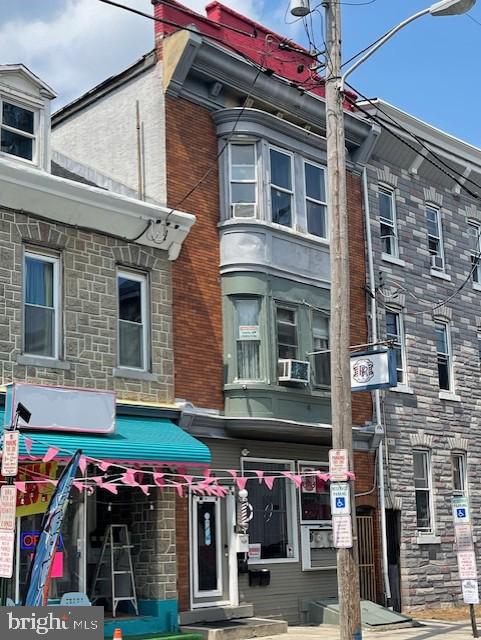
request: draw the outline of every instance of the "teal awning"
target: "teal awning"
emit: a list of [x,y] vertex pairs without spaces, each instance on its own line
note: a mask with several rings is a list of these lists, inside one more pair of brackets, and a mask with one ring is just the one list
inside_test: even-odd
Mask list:
[[[86,457],[125,463],[130,462],[152,464],[162,463],[207,464],[212,460],[207,446],[188,434],[168,419],[125,416],[117,416],[115,433],[102,435],[98,434],[75,434],[57,431],[49,432],[34,430],[28,431],[22,429],[22,433],[34,440],[30,454],[41,460],[50,446],[60,449],[59,457],[66,457],[80,448]],[[20,443],[20,457],[28,457],[22,437]],[[0,411],[0,419],[3,425],[3,411]]]

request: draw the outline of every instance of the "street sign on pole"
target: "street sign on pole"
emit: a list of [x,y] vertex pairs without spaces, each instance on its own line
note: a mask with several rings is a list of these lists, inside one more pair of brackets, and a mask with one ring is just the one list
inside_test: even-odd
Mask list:
[[330,490],[331,510],[332,516],[343,515],[350,515],[351,511],[350,488],[348,483],[344,482],[345,483],[331,483]]
[[471,525],[467,524],[455,524],[455,534],[456,548],[457,552],[470,551],[474,551],[474,543]]
[[479,597],[478,584],[477,580],[463,580],[462,583],[463,597],[464,603],[472,605],[479,604]]
[[348,481],[349,461],[347,449],[331,449],[329,452],[329,468],[330,480],[336,482]]
[[18,462],[19,440],[19,431],[4,431],[3,436],[1,475],[5,477],[16,476],[18,472]]
[[17,493],[17,488],[13,485],[3,485],[0,490],[0,530],[13,531],[15,530],[16,507]]
[[474,551],[462,551],[457,554],[459,575],[460,580],[476,580],[477,576],[476,557]]
[[463,496],[454,496],[452,499],[452,507],[454,523],[457,524],[466,524],[470,523],[469,503],[467,498]]
[[332,517],[332,523],[333,543],[334,547],[343,549],[352,548],[353,544],[352,537],[352,521],[350,515],[338,515]]

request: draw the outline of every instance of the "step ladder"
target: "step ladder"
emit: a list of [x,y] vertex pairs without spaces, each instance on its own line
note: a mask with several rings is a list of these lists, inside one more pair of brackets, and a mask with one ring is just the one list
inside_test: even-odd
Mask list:
[[130,602],[135,611],[136,615],[139,615],[131,553],[133,546],[130,542],[130,537],[127,525],[122,524],[118,525],[109,525],[105,532],[100,557],[97,565],[90,595],[90,599],[93,605],[99,598],[111,601],[112,614],[115,618],[117,607],[120,602]]

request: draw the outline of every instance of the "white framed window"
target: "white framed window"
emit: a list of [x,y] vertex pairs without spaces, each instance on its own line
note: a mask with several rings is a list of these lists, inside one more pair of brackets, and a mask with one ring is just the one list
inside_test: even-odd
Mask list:
[[324,351],[324,353],[315,353],[314,358],[314,380],[316,385],[321,386],[330,386],[331,382],[330,369],[329,336],[329,316],[321,311],[313,310],[312,317],[313,352],[317,352]]
[[434,524],[431,467],[431,456],[429,451],[425,450],[413,450],[414,479],[416,510],[416,519],[418,531],[426,533],[433,532]]
[[293,170],[293,158],[291,154],[272,147],[269,149],[270,179],[270,189],[271,221],[282,226],[290,227],[294,227],[294,193]]
[[37,115],[35,111],[5,98],[0,98],[0,152],[33,162],[36,154],[36,123]]
[[277,339],[278,349],[278,359],[298,359],[298,342],[297,319],[297,311],[292,308],[276,305],[276,312]]
[[438,271],[444,271],[445,265],[444,251],[442,230],[441,213],[439,209],[429,204],[426,207],[426,219],[428,235],[428,248],[430,256],[432,269]]
[[451,456],[453,484],[453,494],[462,496],[467,495],[467,472],[466,453],[462,452],[453,452]]
[[327,240],[328,234],[327,201],[326,182],[326,172],[325,168],[304,160],[304,174],[305,202],[307,229],[308,233]]
[[394,257],[398,257],[399,253],[395,198],[393,191],[380,185],[378,186],[380,233],[382,250],[384,254]]
[[481,226],[476,221],[469,221],[468,223],[470,256],[471,260],[472,279],[474,283],[481,284],[481,263],[480,259],[481,247],[480,237],[481,233]]
[[406,385],[406,353],[403,318],[401,313],[386,308],[385,321],[386,319],[386,339],[392,341],[396,356],[397,383],[400,385]]
[[23,321],[24,326],[23,339],[23,349],[25,354],[58,359],[60,348],[60,323],[59,304],[60,294],[59,271],[59,257],[35,252],[29,250],[24,253],[24,298]]
[[284,460],[251,458],[242,458],[242,469],[244,476],[253,477],[257,480],[247,483],[248,498],[253,510],[253,517],[249,524],[249,544],[261,544],[261,556],[260,560],[249,559],[249,564],[263,564],[281,562],[293,562],[298,560],[297,519],[296,512],[296,494],[294,484],[291,480],[283,477],[276,477],[271,491],[264,483],[258,483],[256,470],[262,470],[266,476],[271,475],[281,476],[282,471],[294,472],[295,466],[293,461]]
[[326,463],[303,461],[298,461],[298,472],[302,477],[302,483],[299,489],[299,502],[300,520],[301,524],[312,524],[331,523],[330,492],[327,484],[317,477],[316,472],[328,473],[330,464]]
[[147,290],[147,275],[128,271],[119,270],[117,274],[118,318],[118,363],[119,367],[142,370],[147,370],[149,365],[149,355],[148,348],[149,332]]
[[239,298],[234,301],[235,311],[236,335],[237,379],[257,381],[261,379],[260,344],[260,314],[261,302],[260,298]]
[[451,344],[449,326],[447,322],[436,320],[435,325],[437,359],[439,386],[440,390],[452,391],[453,387]]
[[257,200],[257,152],[255,143],[231,143],[229,146],[229,191],[231,215],[234,218],[256,218],[258,207]]

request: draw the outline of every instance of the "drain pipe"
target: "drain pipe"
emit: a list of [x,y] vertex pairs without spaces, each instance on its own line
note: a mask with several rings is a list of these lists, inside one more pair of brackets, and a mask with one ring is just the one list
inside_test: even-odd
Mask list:
[[[382,566],[386,606],[391,607],[391,592],[388,567],[386,522],[385,505],[384,464],[384,455],[383,438],[381,436],[378,451],[378,478],[381,533]],[[369,288],[373,295],[371,295],[371,342],[376,343],[378,339],[377,330],[377,302],[374,294],[376,285],[375,281],[370,220],[369,194],[368,191],[367,170],[364,166],[362,173],[362,180],[365,220],[368,262],[368,266]],[[375,428],[384,430],[382,423],[381,412],[381,408],[380,389],[374,390],[374,402]]]

